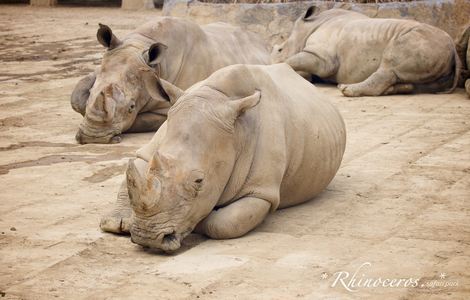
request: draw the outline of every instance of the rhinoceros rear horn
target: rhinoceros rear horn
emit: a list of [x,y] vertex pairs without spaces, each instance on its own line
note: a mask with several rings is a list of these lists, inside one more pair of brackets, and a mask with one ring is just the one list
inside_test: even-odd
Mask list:
[[249,96],[240,99],[229,101],[229,105],[235,110],[237,117],[243,113],[247,110],[255,106],[260,102],[261,96],[261,91],[257,90],[256,89],[255,93]]
[[97,32],[97,39],[101,45],[102,45],[110,50],[115,48],[119,46],[121,42],[113,33],[111,29],[111,28],[106,25],[99,23],[99,28]]
[[318,14],[320,9],[317,6],[313,5],[308,8],[303,18],[303,20],[307,20],[313,16],[317,15]]
[[90,94],[90,90],[94,84],[96,77],[95,73],[93,72],[80,80],[75,87],[72,93],[71,98],[71,105],[74,110],[79,113],[83,116],[85,115],[87,102]]

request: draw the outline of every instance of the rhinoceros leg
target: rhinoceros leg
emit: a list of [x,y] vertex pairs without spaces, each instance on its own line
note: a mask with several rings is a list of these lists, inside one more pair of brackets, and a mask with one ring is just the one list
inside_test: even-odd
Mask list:
[[352,97],[365,96],[376,96],[381,95],[397,82],[397,78],[393,71],[389,69],[384,68],[380,68],[372,74],[365,80],[359,83],[351,84],[339,84],[338,87],[342,92],[346,96]]
[[468,95],[470,96],[470,79],[467,79],[465,83],[465,88]]
[[415,87],[413,84],[406,84],[402,83],[400,84],[396,84],[390,87],[383,93],[384,95],[401,94],[411,93],[414,91]]
[[333,75],[337,72],[338,66],[337,61],[327,55],[320,55],[316,53],[307,52],[303,51],[292,56],[287,59],[286,62],[288,64],[297,72],[301,74],[312,74],[317,76],[323,78],[329,77]]
[[127,182],[125,179],[119,190],[118,194],[115,208],[109,213],[101,218],[100,227],[103,231],[107,232],[118,233],[128,233],[130,229],[131,222],[132,216],[132,210],[130,206],[130,200],[128,194],[127,186]]
[[215,239],[227,239],[240,237],[253,229],[263,221],[269,212],[271,206],[270,202],[262,199],[250,197],[245,197],[225,207],[213,211],[202,221],[198,225],[195,230],[196,232],[204,234]]
[[132,125],[126,132],[144,132],[155,131],[165,122],[167,117],[165,115],[152,113],[150,112],[145,112],[137,115],[136,119]]

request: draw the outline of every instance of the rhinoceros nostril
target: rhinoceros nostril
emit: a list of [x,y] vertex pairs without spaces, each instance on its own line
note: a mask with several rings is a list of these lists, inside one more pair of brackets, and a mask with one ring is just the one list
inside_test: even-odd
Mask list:
[[177,241],[177,238],[174,230],[173,232],[169,234],[165,234],[163,238],[163,243],[169,243],[175,241]]

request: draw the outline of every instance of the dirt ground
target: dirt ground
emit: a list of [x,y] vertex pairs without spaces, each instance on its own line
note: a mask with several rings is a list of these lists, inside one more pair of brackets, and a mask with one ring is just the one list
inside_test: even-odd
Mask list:
[[[347,149],[341,169],[326,191],[309,203],[274,213],[255,231],[239,239],[218,241],[191,234],[177,254],[169,256],[149,251],[131,243],[128,237],[101,233],[98,226],[100,218],[112,205],[128,159],[138,147],[151,138],[152,133],[125,135],[122,143],[115,145],[77,145],[73,136],[82,117],[71,109],[68,98],[75,82],[98,64],[103,50],[94,39],[98,21],[110,25],[119,36],[147,20],[159,15],[159,11],[132,12],[107,8],[72,8],[34,9],[24,6],[0,6],[0,298],[9,299],[264,299],[470,299],[470,101],[461,89],[450,95],[410,95],[345,99],[334,86],[321,86],[322,91],[331,96],[345,119],[348,133]],[[385,281],[415,278],[417,286],[386,286]],[[382,280],[377,287],[361,285],[360,279]],[[354,273],[356,282],[350,282]]]

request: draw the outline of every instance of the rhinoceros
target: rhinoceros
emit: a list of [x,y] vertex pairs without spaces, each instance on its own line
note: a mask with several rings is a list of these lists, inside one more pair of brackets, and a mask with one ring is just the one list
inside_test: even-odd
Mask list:
[[462,70],[461,76],[462,82],[468,95],[470,96],[470,42],[469,44],[470,38],[470,24],[467,25],[463,32],[456,43],[456,48],[462,63],[462,67],[463,71]]
[[447,33],[435,27],[410,20],[370,18],[360,13],[341,9],[333,9],[321,12],[317,7],[312,6],[295,22],[292,33],[284,43],[273,47],[272,56],[273,62],[285,62],[304,76],[314,75],[331,82],[339,83],[338,87],[345,96],[375,96],[389,94],[419,92],[451,92],[457,86],[460,63],[453,41]]
[[164,122],[170,104],[166,95],[162,93],[157,79],[161,78],[184,90],[193,84],[206,78],[216,70],[226,66],[239,63],[258,64],[270,64],[269,46],[255,34],[224,23],[217,23],[201,26],[187,20],[171,17],[160,17],[155,20],[144,24],[120,40],[116,37],[108,26],[100,24],[97,34],[98,41],[107,48],[100,67],[96,71],[80,80],[72,93],[71,102],[73,109],[85,116],[75,137],[79,143],[115,143],[121,141],[120,134],[124,132],[136,132],[155,131]]
[[[175,104],[169,110],[168,119],[157,132],[151,142],[137,152],[137,159],[128,161],[127,180],[120,192],[117,211],[101,219],[101,228],[106,231],[117,232],[130,231],[132,241],[140,245],[169,251],[173,251],[179,248],[184,237],[194,230],[215,239],[224,239],[240,237],[260,224],[270,212],[310,200],[322,191],[334,177],[340,165],[345,148],[345,126],[340,114],[327,98],[286,64],[268,66],[254,65],[233,65],[219,70],[205,80],[193,86],[185,92],[162,80],[162,87]],[[130,201],[126,198],[126,186]]]

